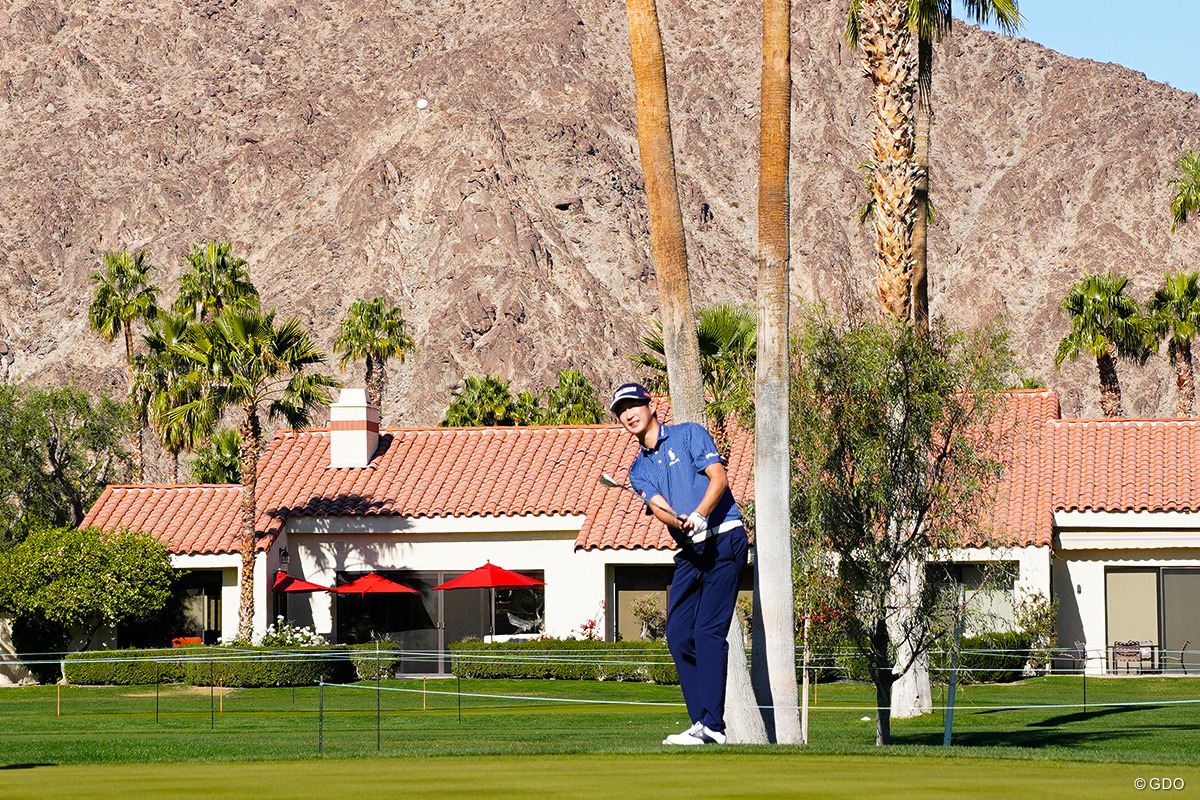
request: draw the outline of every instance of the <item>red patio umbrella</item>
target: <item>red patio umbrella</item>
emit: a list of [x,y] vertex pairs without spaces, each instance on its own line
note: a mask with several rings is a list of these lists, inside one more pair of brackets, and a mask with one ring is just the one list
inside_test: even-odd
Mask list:
[[355,593],[359,594],[374,593],[419,593],[418,591],[387,579],[375,573],[369,573],[351,582],[338,587],[332,591],[345,594]]
[[519,588],[546,585],[543,581],[493,565],[489,561],[485,565],[433,588],[435,590],[444,590],[474,588],[489,588],[491,604],[491,628],[493,636],[495,631],[495,588]]
[[323,591],[334,591],[328,587],[316,584],[299,579],[281,571],[276,573],[273,588],[273,592],[286,593]]
[[467,588],[513,588],[545,585],[543,581],[493,565],[489,561],[485,565],[435,587],[434,590],[441,590]]

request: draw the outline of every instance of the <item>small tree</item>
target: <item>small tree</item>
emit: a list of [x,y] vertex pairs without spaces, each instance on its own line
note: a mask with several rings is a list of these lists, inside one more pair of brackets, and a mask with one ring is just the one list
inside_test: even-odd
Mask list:
[[343,371],[350,361],[360,359],[365,360],[365,381],[369,402],[381,407],[386,386],[386,364],[389,359],[395,357],[402,363],[407,353],[415,349],[414,339],[405,331],[405,321],[399,308],[387,305],[385,297],[377,297],[370,300],[357,299],[350,306],[333,347],[343,355],[339,365]]
[[557,373],[557,386],[547,388],[542,392],[541,401],[544,405],[544,409],[538,416],[539,425],[583,425],[600,423],[605,417],[606,412],[597,399],[597,392],[587,377],[582,372],[572,369],[564,369]]
[[1100,402],[1105,417],[1124,417],[1120,384],[1117,372],[1117,360],[1123,357],[1143,364],[1152,352],[1153,333],[1136,300],[1123,292],[1128,286],[1128,278],[1112,275],[1086,275],[1084,280],[1070,288],[1059,309],[1070,318],[1071,330],[1060,342],[1055,357],[1056,369],[1066,360],[1073,360],[1085,352],[1096,359],[1100,385]]
[[241,441],[237,429],[226,428],[217,431],[197,450],[190,466],[193,480],[201,484],[237,484],[241,482],[240,461],[239,453]]
[[939,552],[972,536],[977,544],[987,540],[977,528],[979,512],[1000,475],[1000,432],[993,426],[1014,362],[1004,334],[996,328],[954,331],[933,323],[926,340],[910,324],[871,321],[860,315],[842,325],[815,311],[808,317],[798,344],[793,439],[797,465],[794,475],[795,518],[802,547],[821,546],[836,554],[841,584],[853,595],[839,605],[854,612],[844,621],[848,637],[866,658],[878,705],[876,742],[890,742],[891,685],[928,650],[933,634],[928,625],[940,600],[928,581],[909,593],[906,572],[935,558]]
[[126,529],[108,533],[94,526],[86,529],[41,527],[9,551],[0,552],[0,604],[16,618],[41,618],[70,630],[78,648],[87,649],[99,628],[132,618],[142,618],[162,609],[169,599],[174,573],[166,546],[152,535]]
[[92,503],[108,483],[128,479],[129,456],[122,442],[130,424],[127,407],[107,397],[94,398],[76,387],[22,390],[9,386],[0,386],[0,541],[21,539],[32,522],[66,526],[79,524]]
[[446,427],[552,425],[595,424],[604,419],[605,411],[598,401],[596,392],[587,377],[577,370],[565,369],[557,374],[557,386],[544,389],[539,397],[528,390],[513,398],[509,382],[492,375],[482,376],[470,375],[465,378],[462,389],[451,393],[452,400],[440,425]]

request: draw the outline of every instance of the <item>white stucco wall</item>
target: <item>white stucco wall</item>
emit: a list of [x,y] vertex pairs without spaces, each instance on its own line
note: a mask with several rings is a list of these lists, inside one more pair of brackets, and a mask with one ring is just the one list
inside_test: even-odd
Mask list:
[[1200,514],[1187,512],[1055,512],[1055,553],[1053,581],[1060,603],[1057,629],[1059,648],[1072,648],[1076,641],[1083,642],[1087,650],[1086,670],[1090,674],[1103,674],[1106,668],[1107,636],[1105,571],[1107,567],[1200,567]]
[[[285,535],[279,540],[291,553],[290,575],[324,585],[333,585],[338,571],[362,572],[395,569],[456,571],[467,572],[489,562],[514,571],[542,570],[545,582],[545,632],[552,637],[566,637],[600,612],[601,602],[606,602],[613,564],[671,564],[672,552],[613,550],[575,552],[575,542],[584,518],[578,515],[552,516],[443,518],[300,518],[289,521]],[[293,596],[291,608],[296,609],[307,600],[313,625],[320,634],[331,635],[334,627],[332,596],[320,593]]]

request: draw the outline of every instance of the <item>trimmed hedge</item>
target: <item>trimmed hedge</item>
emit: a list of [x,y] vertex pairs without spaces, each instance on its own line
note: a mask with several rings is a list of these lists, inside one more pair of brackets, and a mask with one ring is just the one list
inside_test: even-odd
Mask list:
[[263,647],[210,648],[208,652],[215,656],[210,660],[202,657],[184,664],[184,680],[191,685],[254,688],[260,687],[313,685],[319,682],[347,682],[353,679],[353,670],[347,649],[343,647],[328,646],[284,649]]
[[1024,677],[1024,670],[1031,657],[1032,639],[1028,634],[1020,632],[992,632],[961,639],[959,662],[959,680],[966,682],[990,682],[1001,683],[1018,681]]
[[350,658],[359,680],[368,681],[385,680],[393,677],[397,666],[400,662],[400,647],[392,643],[364,643],[350,646]]
[[678,676],[666,645],[661,642],[606,642],[586,640],[560,640],[548,639],[517,642],[491,643],[461,642],[450,645],[453,674],[465,678],[535,678],[546,679],[639,681],[660,684],[678,684]]
[[91,651],[65,654],[64,670],[67,683],[82,685],[113,685],[136,686],[153,684],[157,681],[163,683],[177,683],[183,681],[183,649],[170,648],[166,649],[134,649]]

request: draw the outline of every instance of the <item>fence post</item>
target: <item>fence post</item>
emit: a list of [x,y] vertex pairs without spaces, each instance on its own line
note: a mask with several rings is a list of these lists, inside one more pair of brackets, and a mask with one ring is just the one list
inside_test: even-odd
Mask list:
[[802,685],[803,689],[802,700],[801,729],[801,744],[807,745],[808,741],[809,720],[810,648],[809,636],[810,632],[810,616],[806,614],[803,623],[803,656]]
[[160,690],[160,663],[156,660],[155,662],[156,668],[155,672],[156,676],[156,724],[160,723],[159,714],[159,708],[160,702],[159,698]]
[[961,607],[956,616],[954,634],[954,643],[951,655],[951,662],[944,727],[943,746],[949,747],[951,743],[956,689],[959,658],[959,650],[961,645],[962,627]]
[[376,645],[376,681],[377,685],[376,702],[377,751],[381,750],[381,686],[382,664],[380,659],[379,642],[377,640]]
[[210,729],[215,730],[215,677],[214,662],[210,653]]
[[323,696],[324,684],[322,680],[319,684],[319,715],[318,738],[318,749],[319,755],[323,755]]

